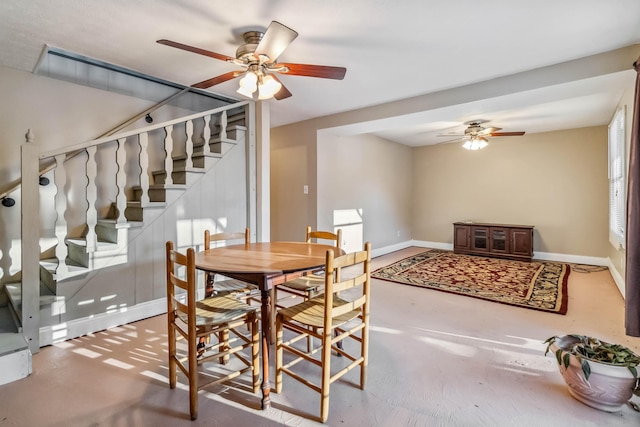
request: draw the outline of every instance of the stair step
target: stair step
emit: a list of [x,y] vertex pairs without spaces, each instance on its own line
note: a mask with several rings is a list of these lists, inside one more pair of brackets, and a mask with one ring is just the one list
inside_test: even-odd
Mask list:
[[[118,248],[118,244],[113,242],[97,241],[96,244],[96,251],[104,251],[116,249]],[[80,247],[86,247],[87,245],[86,239],[80,238],[68,238],[64,240],[68,244],[74,245]]]
[[[183,191],[187,188],[185,184],[174,184],[170,185],[166,184],[151,184],[148,191],[150,202],[167,202],[167,192]],[[142,188],[139,186],[132,187],[133,193],[133,197],[134,201],[140,201],[142,193]]]
[[[52,294],[56,293],[55,291],[58,278],[56,272],[58,265],[58,260],[55,258],[40,259],[41,274],[40,276],[43,283],[45,284]],[[67,271],[64,276],[64,279],[66,279],[88,273],[87,268],[79,264],[75,264],[72,260],[68,259],[66,263]]]
[[[213,152],[206,154],[202,153],[202,144],[198,147],[194,146],[194,152],[191,157],[193,164],[193,168],[198,169],[202,169],[206,168],[206,158],[212,158],[216,160],[223,158],[221,154]],[[184,168],[187,162],[187,155],[181,155],[173,158],[174,168],[179,169]]]
[[[136,223],[143,223],[144,217],[143,213],[145,209],[162,209],[166,208],[167,204],[166,202],[151,201],[147,203],[143,204],[139,201],[128,201],[125,210],[125,217],[128,222]],[[118,217],[118,209],[114,202],[112,203],[109,216],[112,217]]]
[[24,335],[16,328],[9,306],[4,306],[0,308],[0,385],[6,384],[26,377],[32,372],[31,353]]
[[[189,175],[193,174],[197,175],[207,173],[203,168],[189,168],[181,167],[173,170],[172,175],[172,179],[174,184],[179,184],[188,185],[187,179]],[[162,170],[157,171],[153,171],[152,173],[155,185],[164,185],[166,176],[166,171]]]
[[[65,312],[65,297],[54,295],[51,291],[44,283],[40,282],[39,291],[39,321],[40,327],[56,324],[60,322],[60,314]],[[14,310],[18,324],[21,324],[22,312],[22,299],[21,290],[22,284],[18,282],[16,283],[6,284],[5,287],[9,296],[11,308]],[[21,325],[18,330],[22,332]]]
[[[28,346],[26,341],[22,333],[15,331],[17,332],[0,332],[0,357],[23,350],[27,350]],[[0,309],[0,313],[1,312],[6,310]]]
[[[17,323],[14,313],[9,306],[0,307],[0,335],[7,333],[11,334],[15,334],[20,332],[19,321]],[[0,355],[3,351],[2,343],[0,343]]]
[[102,226],[117,229],[121,229],[140,228],[144,226],[144,223],[141,221],[130,221],[122,222],[118,223],[116,219],[100,219],[97,223]]
[[127,202],[127,208],[143,209],[146,208],[165,208],[167,203],[163,202],[151,202],[143,204],[139,201],[131,201]]
[[[5,285],[6,289],[15,309],[21,308],[21,288],[22,284],[19,282],[14,283],[9,283]],[[56,299],[56,295],[53,294],[44,284],[40,283],[40,307],[42,307],[52,303]]]

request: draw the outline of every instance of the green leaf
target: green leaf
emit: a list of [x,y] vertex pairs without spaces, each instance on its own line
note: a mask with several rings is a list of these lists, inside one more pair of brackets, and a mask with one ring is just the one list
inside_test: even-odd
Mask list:
[[638,378],[638,376],[637,369],[633,366],[628,366],[629,371],[631,372],[634,377],[634,378]]
[[555,353],[556,358],[559,365],[563,364],[562,363],[562,350],[558,349]]
[[585,360],[581,360],[582,370],[584,374],[586,380],[588,380],[591,373],[590,367],[588,362]]
[[565,353],[563,357],[563,362],[565,369],[569,369],[568,368],[570,364],[570,359],[571,355],[569,353]]

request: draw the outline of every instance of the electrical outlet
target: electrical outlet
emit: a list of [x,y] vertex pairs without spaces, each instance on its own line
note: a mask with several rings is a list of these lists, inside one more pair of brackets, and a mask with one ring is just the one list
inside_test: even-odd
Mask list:
[[308,185],[304,185],[303,188],[303,194],[306,194],[304,195],[308,194],[309,190]]

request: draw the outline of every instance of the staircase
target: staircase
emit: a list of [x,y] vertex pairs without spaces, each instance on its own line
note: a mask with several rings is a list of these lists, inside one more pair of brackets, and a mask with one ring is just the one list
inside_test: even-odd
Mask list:
[[[255,227],[255,171],[250,160],[254,149],[247,132],[247,126],[253,123],[252,106],[249,102],[241,102],[205,112],[88,142],[68,149],[39,154],[38,158],[26,159],[23,149],[23,222],[38,224],[41,219],[38,212],[29,212],[29,195],[25,193],[25,170],[35,170],[27,163],[53,159],[57,166],[50,172],[57,191],[52,201],[34,194],[42,212],[53,211],[49,235],[29,241],[23,229],[22,281],[6,284],[0,291],[0,384],[23,378],[31,373],[31,355],[41,347],[165,312],[164,287],[164,241],[173,240],[180,247],[197,246],[205,228],[212,229]],[[34,265],[28,265],[28,248],[39,248],[40,257]],[[56,243],[50,248],[42,249],[44,238]],[[115,179],[101,177],[104,171],[114,171]],[[77,226],[78,211],[84,222],[81,228]],[[80,200],[74,185],[85,192]],[[25,277],[39,277],[38,284]],[[33,144],[28,134],[26,145]],[[81,235],[73,235],[78,228]]]

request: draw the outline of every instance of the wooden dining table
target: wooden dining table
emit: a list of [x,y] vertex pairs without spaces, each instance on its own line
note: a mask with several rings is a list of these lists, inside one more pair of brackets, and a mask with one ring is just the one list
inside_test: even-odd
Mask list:
[[197,253],[195,261],[197,269],[233,278],[256,285],[259,289],[261,294],[261,328],[262,332],[261,345],[262,369],[262,409],[270,408],[270,392],[271,388],[269,370],[270,366],[269,345],[271,341],[273,287],[278,284],[325,265],[327,250],[335,251],[336,247],[322,244],[298,242],[265,242],[233,245],[208,249],[204,251]]

